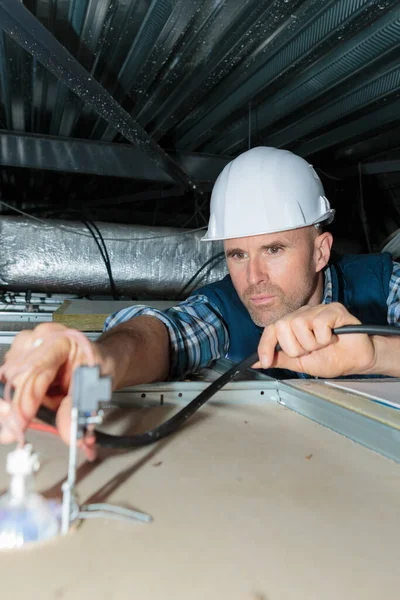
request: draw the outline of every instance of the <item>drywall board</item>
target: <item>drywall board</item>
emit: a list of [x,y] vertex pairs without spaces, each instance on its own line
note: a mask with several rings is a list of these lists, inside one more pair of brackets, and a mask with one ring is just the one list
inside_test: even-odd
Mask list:
[[350,392],[362,395],[375,401],[395,408],[400,409],[400,379],[363,379],[361,380],[351,380],[345,381],[341,380],[325,381],[325,384]]
[[171,307],[177,302],[168,301],[149,301],[145,300],[141,301],[101,301],[93,300],[79,299],[77,300],[65,300],[61,306],[52,314],[53,321],[84,331],[102,331],[106,319],[110,314],[127,307],[138,305],[144,305],[161,310]]
[[[129,505],[152,515],[155,521],[149,525],[104,520],[84,522],[80,528],[64,538],[22,551],[0,553],[0,572],[3,597],[15,600],[85,600],[89,597],[112,600],[125,598],[191,600],[317,600],[397,598],[400,585],[400,572],[398,564],[398,500],[400,492],[400,466],[395,463],[276,403],[249,405],[224,402],[206,406],[178,433],[154,446],[124,453],[108,452],[99,463],[92,465],[82,462],[79,471],[79,494],[81,502],[106,500],[115,504]],[[43,467],[38,477],[39,488],[54,496],[66,474],[67,451],[58,438],[32,431],[28,436],[42,456]],[[113,420],[112,430],[123,429],[132,421],[131,432],[153,425],[168,414],[168,408],[124,414]],[[7,485],[4,471],[0,470],[0,489]],[[4,465],[6,448],[0,447],[0,465]]]
[[326,385],[325,380],[301,380],[297,379],[278,382],[278,390],[279,402],[291,409],[364,445],[400,463],[400,413],[398,409],[386,406],[364,396],[360,395],[349,389],[345,390]]

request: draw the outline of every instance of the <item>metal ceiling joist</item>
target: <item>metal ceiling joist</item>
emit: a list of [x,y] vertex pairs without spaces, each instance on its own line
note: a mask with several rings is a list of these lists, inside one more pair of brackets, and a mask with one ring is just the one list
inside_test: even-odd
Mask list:
[[380,161],[362,164],[362,172],[365,174],[380,174],[387,173],[400,172],[400,160],[390,160],[386,161]]
[[[166,183],[173,183],[172,177],[155,166],[154,162],[144,153],[140,149],[128,144],[111,144],[80,139],[62,138],[12,133],[5,131],[0,131],[0,165],[7,166],[90,174],[137,179]],[[220,172],[231,159],[229,157],[183,152],[173,153],[174,159],[193,181],[204,183],[213,183]]]
[[400,159],[395,159],[391,160],[379,160],[368,162],[361,162],[348,166],[330,168],[329,173],[325,172],[327,176],[337,177],[340,180],[344,180],[352,177],[355,178],[360,176],[360,169],[363,175],[378,175],[400,173]]
[[0,28],[18,43],[70,89],[80,98],[91,106],[96,112],[116,129],[130,142],[139,149],[160,169],[166,173],[174,181],[192,188],[196,185],[183,170],[112,97],[90,74],[54,37],[21,2],[14,0],[0,0]]
[[346,162],[350,161],[354,162],[362,160],[366,156],[371,158],[371,160],[380,159],[380,158],[385,159],[388,151],[392,152],[396,150],[400,149],[400,123],[397,126],[391,127],[365,140],[342,147],[335,153],[335,157],[338,161],[345,160]]
[[330,130],[324,134],[317,136],[313,139],[295,146],[292,150],[301,156],[305,157],[310,156],[327,148],[339,145],[345,141],[354,140],[367,135],[369,136],[381,128],[391,123],[397,123],[400,112],[400,101],[398,100],[388,105],[360,117],[352,121]]
[[392,62],[374,73],[371,77],[354,87],[346,94],[341,96],[326,104],[319,110],[308,114],[275,134],[266,137],[263,141],[272,146],[286,146],[306,137],[312,133],[327,127],[365,108],[373,108],[374,103],[381,101],[390,102],[390,96],[397,96],[400,91],[400,68],[398,56]]

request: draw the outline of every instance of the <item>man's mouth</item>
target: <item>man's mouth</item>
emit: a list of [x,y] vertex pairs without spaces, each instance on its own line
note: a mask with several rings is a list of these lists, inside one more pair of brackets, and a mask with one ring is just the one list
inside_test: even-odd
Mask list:
[[258,295],[254,296],[251,296],[249,299],[252,304],[257,305],[261,305],[268,304],[274,300],[275,296],[271,295]]

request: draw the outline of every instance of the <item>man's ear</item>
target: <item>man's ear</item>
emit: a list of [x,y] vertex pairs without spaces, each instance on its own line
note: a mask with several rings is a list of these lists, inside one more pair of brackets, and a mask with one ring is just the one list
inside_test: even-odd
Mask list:
[[324,232],[315,238],[314,243],[314,256],[316,269],[316,273],[322,270],[326,266],[329,261],[333,240],[333,235],[329,232]]

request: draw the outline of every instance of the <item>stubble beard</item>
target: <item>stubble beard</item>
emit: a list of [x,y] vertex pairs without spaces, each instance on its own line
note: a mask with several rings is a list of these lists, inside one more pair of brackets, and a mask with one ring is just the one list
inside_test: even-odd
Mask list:
[[[279,286],[250,286],[244,293],[241,299],[248,311],[253,322],[260,327],[265,327],[277,321],[287,315],[297,310],[308,303],[318,284],[318,280],[314,277],[309,279],[298,293],[288,296],[284,292]],[[274,296],[273,301],[263,306],[257,306],[252,303],[250,299],[253,296],[262,296],[260,295],[270,296]]]

